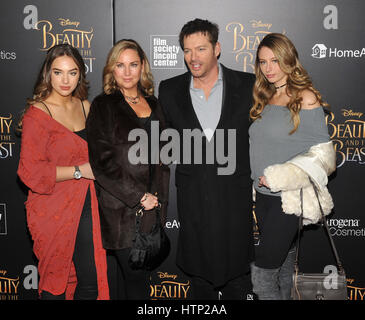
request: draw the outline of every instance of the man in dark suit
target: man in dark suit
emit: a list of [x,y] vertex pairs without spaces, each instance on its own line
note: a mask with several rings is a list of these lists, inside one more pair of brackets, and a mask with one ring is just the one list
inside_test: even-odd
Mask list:
[[[251,292],[251,283],[249,273],[249,264],[253,260],[252,183],[250,175],[248,128],[254,78],[252,74],[230,70],[217,62],[221,51],[218,39],[218,26],[206,20],[196,19],[185,24],[180,33],[180,43],[189,72],[161,82],[159,89],[159,97],[166,119],[167,127],[177,130],[183,140],[183,130],[202,130],[201,151],[190,146],[188,150],[182,146],[186,141],[182,140],[180,157],[175,174],[175,182],[177,189],[177,203],[180,228],[177,252],[177,264],[192,280],[194,299],[217,299],[220,291],[223,299],[246,299],[246,295]],[[233,163],[227,163],[225,169],[219,156],[211,161],[204,161],[213,144],[216,156],[230,151],[233,142],[234,154],[228,157],[228,161],[234,161],[232,170],[223,171]],[[194,157],[199,152],[203,163],[194,163]],[[191,163],[184,161],[187,152],[191,153]]]

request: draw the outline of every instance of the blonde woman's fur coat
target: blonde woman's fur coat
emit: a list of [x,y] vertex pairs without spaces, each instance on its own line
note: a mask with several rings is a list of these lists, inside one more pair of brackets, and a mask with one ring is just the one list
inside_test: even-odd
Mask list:
[[271,191],[276,192],[281,191],[282,209],[287,214],[294,214],[300,217],[301,213],[300,188],[303,188],[303,222],[305,225],[317,223],[321,217],[321,213],[315,193],[309,178],[312,180],[317,188],[319,198],[324,214],[328,215],[334,206],[332,198],[327,188],[328,176],[336,170],[336,156],[332,141],[325,143],[321,143],[311,147],[308,151],[297,156],[282,164],[271,165],[264,170],[264,175]]

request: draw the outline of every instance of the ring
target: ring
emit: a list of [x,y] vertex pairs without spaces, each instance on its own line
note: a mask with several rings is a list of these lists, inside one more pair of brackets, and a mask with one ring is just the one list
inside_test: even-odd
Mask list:
[[141,216],[142,218],[143,214],[143,208],[140,208],[140,209],[136,211],[136,216]]

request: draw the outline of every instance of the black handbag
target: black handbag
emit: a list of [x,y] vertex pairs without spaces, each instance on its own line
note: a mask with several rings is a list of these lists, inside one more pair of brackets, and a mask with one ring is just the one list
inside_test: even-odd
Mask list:
[[[313,187],[318,201],[321,214],[321,224],[324,228],[329,238],[332,250],[336,259],[337,269],[337,273],[305,273],[299,272],[299,251],[300,237],[303,227],[303,216],[299,216],[299,227],[294,268],[293,281],[291,296],[293,300],[348,300],[346,275],[328,227],[328,225],[320,203],[317,190],[313,182],[311,181]],[[301,203],[301,209],[303,214],[303,190],[300,191]]]
[[162,264],[169,254],[171,245],[170,246],[170,241],[165,231],[160,219],[160,212],[161,204],[155,209],[156,213],[156,220],[154,225],[149,233],[145,233],[140,230],[140,227],[144,211],[142,207],[137,210],[135,218],[135,235],[129,257],[128,261],[129,265],[132,269],[136,269],[153,270]]

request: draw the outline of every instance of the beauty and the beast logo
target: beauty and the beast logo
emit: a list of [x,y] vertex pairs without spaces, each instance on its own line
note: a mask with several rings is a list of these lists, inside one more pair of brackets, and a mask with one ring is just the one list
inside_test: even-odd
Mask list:
[[365,165],[365,121],[363,118],[363,113],[352,109],[351,107],[341,109],[341,115],[336,120],[335,114],[331,112],[326,118],[327,125],[329,130],[330,137],[334,144],[337,155],[337,167],[341,167],[347,162],[351,162],[362,165]]
[[[257,20],[251,20],[246,28],[242,23],[238,22],[231,22],[227,24],[225,30],[233,35],[233,45],[232,52],[234,53],[236,62],[239,63],[243,71],[248,72],[254,72],[254,67],[256,51],[259,44],[264,37],[268,34],[274,31],[270,30],[273,24]],[[285,33],[284,29],[281,33]]]
[[190,288],[190,280],[179,281],[178,276],[174,274],[170,274],[166,272],[157,272],[155,276],[151,276],[150,281],[150,300],[160,300],[183,299],[188,299],[188,292]]
[[62,44],[67,43],[78,49],[85,62],[86,70],[88,72],[93,72],[93,65],[95,61],[95,57],[93,57],[92,47],[92,43],[94,36],[94,31],[92,27],[84,29],[79,29],[82,23],[66,18],[58,18],[56,22],[54,22],[47,20],[40,20],[35,24],[36,30],[40,31],[41,37],[41,43],[40,50],[46,51],[58,44]]
[[353,279],[347,279],[348,296],[349,300],[359,300],[363,301],[365,296],[365,288],[363,287],[358,287],[354,285],[355,280]]
[[13,147],[15,143],[13,140],[13,137],[11,133],[11,127],[13,120],[13,116],[14,115],[10,114],[7,116],[0,115],[0,159],[12,158],[13,154]]
[[5,270],[0,270],[0,301],[3,300],[18,300],[19,296],[19,294],[18,289],[20,281],[19,280],[19,276],[15,278],[7,275],[7,271]]

